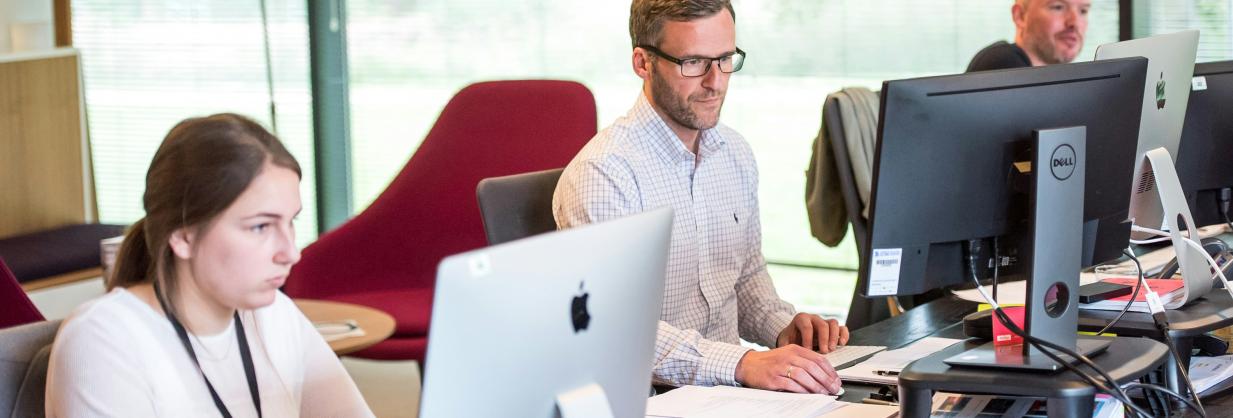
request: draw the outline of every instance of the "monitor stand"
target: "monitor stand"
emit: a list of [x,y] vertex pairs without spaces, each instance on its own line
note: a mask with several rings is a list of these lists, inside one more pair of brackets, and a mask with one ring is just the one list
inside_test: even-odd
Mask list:
[[603,388],[596,383],[592,383],[557,395],[556,404],[561,417],[566,418],[590,417],[601,418],[613,418],[613,413]]
[[[1029,225],[1020,252],[1026,264],[1027,290],[1023,328],[1032,336],[1073,350],[1078,348],[1089,353],[1099,353],[1108,347],[1109,339],[1077,339],[1079,273],[1081,266],[1082,246],[1086,127],[1035,130],[1033,139]],[[996,346],[991,343],[945,359],[945,363],[951,365],[1023,370],[1055,371],[1063,367],[1029,344]]]
[[[1165,305],[1166,309],[1176,309],[1208,293],[1212,288],[1211,271],[1199,245],[1187,245],[1186,240],[1199,244],[1198,235],[1171,156],[1164,147],[1147,151],[1136,172],[1130,210],[1130,215],[1136,224],[1153,229],[1163,228],[1170,236],[1184,282],[1183,291],[1185,296]],[[1132,238],[1140,240],[1157,237],[1148,233],[1132,232]],[[1180,233],[1184,229],[1191,231],[1190,237],[1185,237]]]

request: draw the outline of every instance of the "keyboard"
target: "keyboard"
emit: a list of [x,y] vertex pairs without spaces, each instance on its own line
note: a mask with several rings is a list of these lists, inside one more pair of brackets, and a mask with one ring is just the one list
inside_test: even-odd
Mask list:
[[837,369],[841,368],[865,357],[887,349],[885,346],[864,346],[848,345],[837,347],[836,350],[824,355],[833,367]]

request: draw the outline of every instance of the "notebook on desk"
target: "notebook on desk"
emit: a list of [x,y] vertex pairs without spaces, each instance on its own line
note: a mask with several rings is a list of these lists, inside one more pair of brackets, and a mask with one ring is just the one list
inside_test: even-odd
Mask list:
[[[1185,296],[1182,280],[1168,279],[1146,279],[1149,288],[1159,295],[1161,300],[1166,306],[1179,303]],[[1124,295],[1093,303],[1079,305],[1080,309],[1107,310],[1114,310],[1119,311],[1125,307],[1132,295]],[[1141,289],[1135,301],[1128,310],[1134,312],[1141,312],[1146,313],[1150,312],[1147,305],[1147,289]],[[1107,278],[1102,281],[1123,285],[1135,286],[1138,278]]]

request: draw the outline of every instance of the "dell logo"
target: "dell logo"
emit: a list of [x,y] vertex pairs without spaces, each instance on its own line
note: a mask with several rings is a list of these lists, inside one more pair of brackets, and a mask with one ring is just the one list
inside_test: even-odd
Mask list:
[[1063,144],[1055,148],[1050,159],[1051,160],[1050,169],[1053,176],[1060,181],[1065,181],[1074,173],[1077,162],[1077,157],[1073,148],[1067,144]]

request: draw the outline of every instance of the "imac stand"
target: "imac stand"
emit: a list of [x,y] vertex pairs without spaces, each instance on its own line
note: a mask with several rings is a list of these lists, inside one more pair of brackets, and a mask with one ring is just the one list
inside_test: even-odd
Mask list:
[[[1199,244],[1197,231],[1180,183],[1172,158],[1166,149],[1162,147],[1147,151],[1136,173],[1141,173],[1134,178],[1130,212],[1132,220],[1138,225],[1154,229],[1161,228],[1170,235],[1184,283],[1184,297],[1164,305],[1168,309],[1175,309],[1208,293],[1212,288],[1212,280],[1208,264],[1198,245],[1187,245],[1186,240]],[[1141,240],[1156,237],[1148,233],[1132,232],[1132,238]],[[1180,234],[1183,229],[1189,230],[1189,238]]]
[[613,418],[613,413],[603,388],[596,383],[592,383],[557,395],[556,404],[561,417],[566,418],[593,417],[598,418]]

